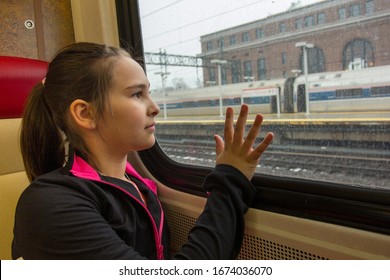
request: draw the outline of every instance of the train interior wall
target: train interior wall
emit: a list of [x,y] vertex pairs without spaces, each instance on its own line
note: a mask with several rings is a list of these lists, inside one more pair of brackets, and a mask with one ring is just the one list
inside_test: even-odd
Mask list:
[[18,1],[0,1],[0,15],[1,21],[0,42],[0,55],[23,57],[44,60],[49,61],[57,51],[64,46],[69,44],[75,42],[74,30],[70,0],[61,0],[57,1],[43,0],[22,0]]
[[[320,259],[348,260],[357,259],[373,260],[378,259],[390,259],[390,240],[387,235],[316,221],[254,209],[250,209],[246,215],[246,225],[243,245],[238,259],[257,259],[286,260],[293,259],[297,260]],[[168,223],[171,228],[171,241],[172,251],[177,251],[186,242],[189,231],[204,207],[205,199],[200,197],[177,191],[159,183],[159,193]],[[129,158],[131,163],[138,168],[144,176],[153,177],[143,165],[137,154],[131,154]]]
[[20,0],[16,1],[0,1],[0,15],[1,21],[0,42],[0,55],[23,57],[49,61],[55,54],[61,48],[77,41],[87,41],[99,43],[105,43],[115,46],[119,46],[119,37],[116,23],[117,21],[115,10],[115,0],[60,0],[56,1],[46,0]]

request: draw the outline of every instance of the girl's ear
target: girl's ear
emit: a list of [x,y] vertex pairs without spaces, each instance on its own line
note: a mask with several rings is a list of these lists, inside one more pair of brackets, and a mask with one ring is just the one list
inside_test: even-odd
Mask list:
[[87,129],[95,129],[96,127],[96,123],[94,118],[93,109],[90,103],[87,102],[81,99],[76,99],[71,103],[70,108],[70,113],[71,117],[76,124],[82,128]]

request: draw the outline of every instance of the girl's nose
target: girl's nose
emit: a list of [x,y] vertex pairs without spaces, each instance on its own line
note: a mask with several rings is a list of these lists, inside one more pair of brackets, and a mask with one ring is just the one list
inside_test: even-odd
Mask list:
[[157,104],[152,100],[151,99],[150,113],[153,117],[157,116],[159,114],[160,110],[160,108],[158,104]]

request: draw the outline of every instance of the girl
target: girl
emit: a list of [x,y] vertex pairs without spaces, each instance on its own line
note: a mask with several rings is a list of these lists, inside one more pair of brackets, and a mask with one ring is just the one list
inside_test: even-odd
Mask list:
[[[21,135],[21,145],[26,171],[31,183],[22,195],[17,206],[12,249],[13,258],[36,259],[160,259],[169,258],[169,233],[157,195],[155,183],[140,176],[127,161],[128,152],[150,148],[155,144],[155,119],[160,109],[152,100],[149,93],[149,83],[142,67],[123,49],[90,43],[76,43],[65,48],[57,54],[49,65],[46,78],[33,89],[23,116]],[[233,109],[227,108],[226,115],[224,139],[215,135],[217,157],[215,170],[205,179],[204,188],[209,194],[205,208],[191,232],[187,243],[172,258],[177,259],[219,259],[236,258],[243,238],[244,215],[256,191],[250,182],[260,157],[274,137],[270,132],[259,146],[252,148],[262,122],[262,115],[257,115],[252,127],[244,141],[244,129],[249,108],[243,104],[235,129],[233,126]]]

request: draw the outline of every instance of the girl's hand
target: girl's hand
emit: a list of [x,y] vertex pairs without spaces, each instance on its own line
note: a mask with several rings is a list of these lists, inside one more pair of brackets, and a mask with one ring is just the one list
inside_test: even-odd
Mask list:
[[232,108],[228,107],[226,111],[224,134],[225,143],[220,135],[215,135],[214,138],[216,142],[216,153],[217,155],[216,164],[225,164],[233,166],[239,170],[251,181],[252,178],[259,160],[262,154],[273,140],[273,133],[268,133],[262,142],[255,148],[252,147],[260,131],[261,125],[264,117],[260,114],[257,114],[253,124],[246,138],[244,138],[246,121],[249,109],[247,104],[243,104],[241,107],[240,113],[234,128],[233,125],[233,121],[234,113]]

